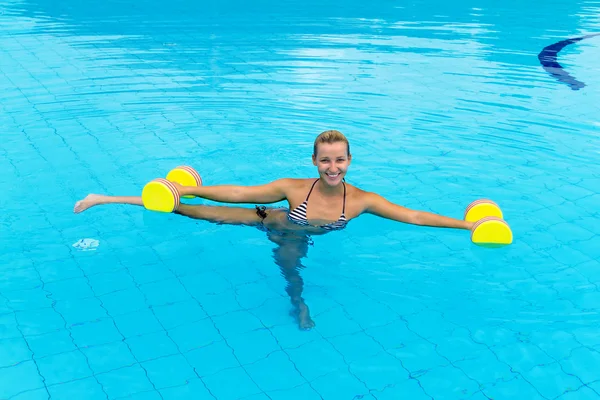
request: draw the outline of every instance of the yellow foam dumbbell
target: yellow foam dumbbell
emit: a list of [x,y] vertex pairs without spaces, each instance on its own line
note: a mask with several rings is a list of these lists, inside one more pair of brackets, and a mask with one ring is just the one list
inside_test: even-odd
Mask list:
[[[202,186],[202,179],[200,175],[196,170],[191,167],[187,166],[178,166],[170,171],[165,178],[169,181],[177,183],[183,186]],[[195,196],[187,195],[182,198],[192,198]]]
[[142,191],[142,201],[145,208],[152,211],[163,212],[169,213],[175,211],[180,206],[180,196],[178,191],[174,185],[168,180],[162,178],[158,178],[151,181],[145,185]]
[[473,202],[466,208],[464,218],[467,221],[475,223],[471,232],[471,240],[473,243],[483,247],[500,247],[511,244],[513,240],[513,235],[509,225],[503,218],[503,213],[498,204],[488,199],[480,199]]

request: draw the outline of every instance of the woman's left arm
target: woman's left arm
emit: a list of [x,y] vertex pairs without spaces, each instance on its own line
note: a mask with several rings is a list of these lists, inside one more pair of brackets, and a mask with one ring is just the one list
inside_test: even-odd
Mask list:
[[474,223],[466,221],[443,216],[437,214],[421,211],[409,209],[393,203],[381,196],[375,193],[367,192],[365,195],[364,213],[368,213],[388,219],[415,225],[462,229],[471,230]]

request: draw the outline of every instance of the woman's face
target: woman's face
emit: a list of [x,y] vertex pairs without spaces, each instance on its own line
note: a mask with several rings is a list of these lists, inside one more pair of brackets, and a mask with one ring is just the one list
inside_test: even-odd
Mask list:
[[317,147],[317,154],[313,156],[313,163],[318,169],[319,174],[324,183],[330,186],[336,186],[340,184],[345,176],[351,161],[351,157],[347,151],[347,146],[345,142],[336,142],[332,143],[319,143]]

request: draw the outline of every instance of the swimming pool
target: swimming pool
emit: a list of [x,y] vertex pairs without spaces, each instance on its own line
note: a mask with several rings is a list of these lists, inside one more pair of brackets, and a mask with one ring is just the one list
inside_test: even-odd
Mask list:
[[[136,2],[112,0],[84,5],[73,0],[0,0],[1,173],[0,334],[0,399],[442,399],[595,399],[600,397],[600,324],[599,154],[600,76],[597,64],[600,36],[562,48],[557,59],[572,79],[586,84],[577,90],[541,66],[538,57],[543,48],[562,40],[600,31],[598,1],[548,2],[524,9],[521,2],[415,2],[403,6],[365,2],[224,2],[207,5],[185,0]],[[310,160],[313,136],[330,127],[348,135],[354,158],[347,181],[404,205],[460,218],[470,201],[484,197],[498,201],[516,237],[512,246],[490,250],[472,245],[466,232],[409,226],[365,216],[351,222],[346,230],[314,238],[302,271],[305,298],[317,326],[301,332],[291,315],[285,282],[273,260],[274,245],[257,229],[204,223],[127,206],[99,207],[74,216],[73,203],[90,192],[136,196],[146,182],[181,164],[194,165],[207,184],[258,184],[285,176],[306,177],[316,174]]]

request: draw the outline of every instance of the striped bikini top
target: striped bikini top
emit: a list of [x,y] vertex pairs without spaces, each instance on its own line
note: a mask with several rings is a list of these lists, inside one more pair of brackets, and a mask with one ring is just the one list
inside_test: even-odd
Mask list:
[[[313,189],[315,185],[319,179],[317,179],[312,185],[310,190],[304,202],[294,209],[289,212],[288,217],[289,221],[298,225],[305,226],[313,226],[308,223],[307,216],[307,206],[308,200]],[[342,213],[340,217],[337,221],[323,225],[317,226],[326,230],[338,230],[342,229],[346,226],[347,222],[345,214],[346,186],[342,181],[344,189],[343,206]]]

